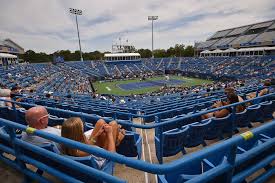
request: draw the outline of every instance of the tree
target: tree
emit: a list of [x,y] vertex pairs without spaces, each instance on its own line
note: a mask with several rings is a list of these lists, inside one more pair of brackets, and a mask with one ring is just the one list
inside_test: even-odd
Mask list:
[[27,50],[23,56],[22,56],[24,60],[29,62],[32,63],[50,62],[52,61],[52,56],[42,52],[38,53],[37,53],[32,50],[28,50],[28,52]]
[[154,57],[159,58],[167,57],[166,52],[166,50],[164,49],[158,49],[154,50]]
[[153,55],[152,54],[151,50],[147,49],[140,49],[137,51],[141,56],[141,58],[149,58]]
[[177,57],[180,57],[184,55],[185,48],[184,50],[185,45],[181,44],[176,44],[174,49],[175,53],[176,58]]
[[169,47],[171,48],[167,49],[166,54],[167,57],[174,57],[175,55],[175,49],[173,47]]
[[[38,53],[32,50],[27,50],[24,54],[19,56],[19,58],[32,63],[48,62],[52,61],[54,56],[59,56],[63,57],[65,61],[79,61],[80,59],[80,51],[78,50],[72,52],[69,50],[60,50],[55,52],[51,54],[47,54],[42,52]],[[194,54],[194,48],[193,46],[189,46],[185,47],[185,45],[181,44],[177,44],[173,47],[168,48],[167,50],[163,49],[158,49],[154,51],[154,55],[156,58],[171,57],[182,57],[180,56],[188,57],[192,57]],[[83,52],[83,59],[86,60],[102,60],[105,53],[111,53],[109,52],[102,52],[95,50],[97,51],[89,52]],[[149,58],[153,55],[152,54],[151,50],[147,49],[142,49],[142,48],[134,52],[139,52],[142,58]],[[132,47],[132,51],[136,50],[134,49],[136,48]]]
[[187,57],[193,57],[194,55],[194,47],[190,45],[189,46],[188,45],[184,51],[184,56]]

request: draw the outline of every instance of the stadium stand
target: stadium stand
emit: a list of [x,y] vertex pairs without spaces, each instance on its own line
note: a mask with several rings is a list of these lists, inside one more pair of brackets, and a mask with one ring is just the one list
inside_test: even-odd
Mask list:
[[[235,28],[231,28],[226,30],[222,30],[217,32],[212,36],[204,42],[200,42],[195,44],[196,56],[200,56],[201,52],[209,51],[213,51],[216,49],[221,49],[222,52],[231,48],[237,49],[242,48],[250,48],[259,47],[274,46],[274,27],[275,23],[274,20],[269,20],[271,21],[262,22],[254,24],[248,25],[243,26]],[[274,50],[272,51],[265,51],[261,54],[274,55]],[[235,54],[229,56],[236,56],[236,50],[234,51],[230,50]],[[254,54],[256,53],[249,53],[249,55]],[[217,56],[223,56],[218,54]]]
[[[274,121],[259,127],[197,152],[185,156],[185,158],[167,164],[159,165],[152,164],[142,161],[126,158],[125,156],[136,156],[140,157],[141,151],[141,139],[136,132],[128,132],[127,137],[122,149],[118,150],[118,153],[122,152],[123,156],[111,153],[60,137],[54,136],[39,130],[35,130],[28,127],[12,121],[17,121],[19,113],[14,104],[14,108],[9,110],[14,112],[13,115],[8,114],[3,110],[1,110],[1,117],[6,116],[9,120],[1,119],[1,131],[0,135],[1,143],[0,147],[1,151],[1,160],[22,171],[26,175],[26,180],[31,178],[44,182],[48,182],[41,175],[45,171],[60,178],[64,181],[69,182],[83,181],[87,182],[96,180],[110,182],[122,182],[124,181],[113,176],[112,162],[122,163],[130,167],[156,174],[159,182],[184,182],[190,180],[196,182],[205,181],[240,182],[257,170],[269,166],[274,158]],[[273,101],[258,103],[274,96],[274,93],[268,95],[215,109],[203,110],[193,114],[156,123],[147,125],[140,125],[119,120],[118,123],[136,128],[156,128],[156,152],[161,163],[162,156],[169,156],[181,151],[185,153],[184,148],[194,147],[201,144],[207,145],[203,139],[211,139],[223,136],[224,130],[229,129],[232,134],[236,124],[233,111],[231,118],[219,119],[210,119],[205,121],[197,122],[196,117],[206,113],[224,108],[234,107],[243,103],[251,102],[260,105],[260,108],[254,108],[253,112],[258,116],[258,112],[269,118],[274,111],[274,106]],[[53,145],[38,147],[20,140],[20,135],[15,134],[15,130],[22,130],[62,144],[66,144],[84,151],[109,159],[110,164],[106,163],[102,168],[98,168],[92,161],[91,157],[79,158],[70,157],[61,155]],[[256,180],[261,182],[272,174],[272,169],[266,168],[266,173],[259,176]],[[26,163],[38,167],[37,173],[33,172],[26,167]],[[6,157],[3,152],[10,154],[16,157],[16,161]],[[74,116],[79,116],[85,119],[85,114],[78,114],[71,112],[66,112]],[[161,131],[168,125],[174,129],[166,131]],[[187,119],[187,125],[178,122]],[[61,110],[52,108],[48,108],[49,111]],[[19,105],[24,105],[23,103],[13,102]],[[58,118],[50,117],[50,121]]]
[[[43,173],[47,173],[64,182],[125,182],[130,180],[117,174],[122,173],[129,174],[133,171],[138,171],[145,174],[146,180],[140,182],[149,182],[149,177],[154,175],[150,182],[168,183],[181,182],[237,182],[264,182],[274,177],[275,127],[274,115],[275,105],[274,80],[275,76],[274,31],[275,22],[273,20],[265,22],[219,31],[205,41],[197,45],[197,51],[203,53],[202,57],[183,57],[140,59],[133,61],[113,62],[91,61],[78,61],[37,64],[24,63],[20,64],[12,63],[0,68],[0,160],[24,174],[23,178],[26,183],[35,180],[41,182],[52,182]],[[35,106],[45,106],[48,112],[48,126],[60,129],[65,120],[72,117],[78,117],[84,122],[83,127],[85,132],[93,129],[99,119],[103,119],[108,124],[115,120],[126,132],[123,140],[116,148],[116,153],[58,136],[27,126],[26,118],[26,111]],[[154,92],[135,95],[121,96],[102,94],[93,91],[93,81],[126,81],[130,79],[146,80],[148,81],[139,83],[140,85],[159,86],[160,90]],[[214,80],[214,83],[188,87],[178,86],[167,86],[164,80],[147,80],[152,77],[163,76],[167,74]],[[25,132],[33,136],[41,137],[54,142],[39,146],[23,141],[22,136]],[[77,157],[65,155],[57,146],[62,144],[71,148],[92,154],[85,157]],[[227,109],[228,114],[222,117],[214,116],[204,120],[203,115]],[[228,94],[225,90],[231,88],[239,102],[227,104]],[[107,160],[102,166],[97,165],[96,156]],[[130,84],[118,86],[127,90]],[[240,111],[236,111],[239,106],[244,108]],[[171,83],[180,81],[169,79]],[[36,167],[34,171],[29,165]],[[134,87],[140,87],[135,82]]]

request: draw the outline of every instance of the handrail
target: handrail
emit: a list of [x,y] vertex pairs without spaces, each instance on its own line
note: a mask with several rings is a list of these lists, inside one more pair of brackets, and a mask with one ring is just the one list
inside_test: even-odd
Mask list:
[[[252,99],[246,100],[245,101],[232,104],[224,106],[217,108],[211,109],[204,111],[198,112],[189,116],[183,116],[178,118],[172,119],[168,121],[164,121],[160,123],[157,123],[158,119],[158,117],[156,117],[156,119],[155,123],[145,124],[137,124],[130,122],[130,123],[123,120],[117,120],[117,121],[119,124],[131,127],[139,128],[144,129],[151,129],[162,126],[168,125],[174,123],[179,122],[186,119],[196,117],[209,113],[224,109],[231,107],[235,107],[249,102],[258,101],[261,99],[267,98],[273,96],[275,96],[275,93],[271,93],[266,95],[257,97]],[[84,117],[92,117],[96,120],[100,119],[99,117],[95,117],[91,115],[84,113],[79,112],[67,111],[62,109],[58,109],[50,107],[46,107],[46,109],[59,111],[76,115],[76,116],[80,116],[80,115]],[[14,104],[19,104],[27,105],[32,107],[37,105],[30,104],[26,103],[22,103],[8,100],[0,99],[0,101],[10,102]],[[110,119],[106,119],[107,122],[111,121]]]
[[[34,135],[51,140],[60,144],[64,144],[69,147],[81,150],[94,155],[108,159],[110,159],[115,162],[134,168],[151,173],[156,174],[163,174],[172,172],[181,168],[184,164],[188,164],[194,161],[206,158],[209,155],[218,149],[227,149],[234,146],[239,143],[245,141],[244,137],[240,135],[235,136],[227,140],[209,147],[207,147],[200,151],[195,152],[191,154],[188,154],[183,158],[175,160],[175,161],[164,164],[153,164],[144,161],[131,158],[115,153],[110,152],[103,149],[91,146],[78,142],[66,138],[60,137],[40,130],[36,130],[32,133]],[[269,130],[275,127],[275,120],[271,122],[251,130],[252,136],[257,136],[265,132],[263,131]],[[23,125],[3,119],[0,119],[0,124],[5,125],[9,127],[19,129],[25,131],[27,130],[27,127]],[[274,145],[275,141],[271,141],[263,144],[263,146]],[[17,139],[16,142],[22,141]],[[59,155],[55,154],[57,155],[52,155],[57,157]]]

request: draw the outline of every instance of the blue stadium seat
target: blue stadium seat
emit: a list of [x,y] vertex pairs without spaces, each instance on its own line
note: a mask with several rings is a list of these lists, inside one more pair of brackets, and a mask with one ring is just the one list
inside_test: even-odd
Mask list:
[[[94,156],[81,157],[77,157],[69,156],[66,155],[65,157],[81,163],[94,168],[98,169],[111,175],[113,175],[114,164],[112,161],[108,160],[107,159],[101,167],[99,167],[96,161]],[[58,169],[72,176],[81,181],[89,183],[98,183],[103,181],[99,181],[95,180],[95,177],[83,174],[82,172],[76,171],[71,171],[73,170],[69,167],[71,166],[66,166],[59,164],[56,165]]]
[[185,142],[184,147],[190,148],[191,147],[195,147],[202,144],[204,146],[206,146],[206,144],[204,140],[205,132],[206,134],[208,124],[206,123],[202,124],[198,122],[197,122],[189,125],[189,127],[187,135],[185,139]]
[[[158,181],[161,183],[179,183],[186,182],[202,174],[223,164],[227,164],[227,159],[230,155],[230,147],[222,149],[218,152],[220,153],[212,153],[207,156],[204,159],[200,160],[201,159],[195,160],[184,166],[179,167],[176,171],[171,172],[164,175],[158,175]],[[222,176],[218,176],[211,182],[224,182],[226,177]]]
[[272,108],[273,102],[271,101],[267,101],[260,103],[261,107],[261,108],[263,115],[264,120],[268,120],[273,119],[273,113],[275,110],[275,108]]
[[176,155],[177,153],[182,152],[184,155],[185,153],[184,146],[186,137],[188,134],[189,127],[188,125],[186,126],[181,127],[183,128],[179,128],[163,132],[160,137],[155,136],[155,142],[156,154],[159,162],[162,163],[162,158],[165,157]]
[[142,148],[142,138],[139,134],[132,132],[127,132],[124,138],[121,143],[118,147],[117,149],[117,153],[124,155],[127,157],[137,157],[139,159],[141,158]]
[[248,113],[246,108],[245,110],[239,113],[236,113],[235,119],[235,123],[236,127],[242,127],[240,128],[247,127],[252,127],[248,118]]
[[261,105],[256,105],[258,104],[250,106],[247,109],[249,121],[252,122],[263,122],[263,114],[261,109]]
[[48,125],[51,126],[53,126],[62,125],[64,121],[64,118],[59,118],[55,116],[49,115],[48,121]]
[[223,139],[223,131],[227,125],[225,124],[229,124],[232,123],[232,116],[230,113],[229,115],[223,118],[211,118],[211,122],[210,123],[207,131],[204,138],[207,140],[211,140],[217,138]]

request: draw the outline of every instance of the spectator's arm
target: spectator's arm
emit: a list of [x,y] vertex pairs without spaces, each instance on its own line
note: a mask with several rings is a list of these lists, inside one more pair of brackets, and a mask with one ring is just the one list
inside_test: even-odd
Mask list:
[[214,112],[214,116],[217,118],[221,118],[226,117],[229,113],[230,112],[226,109],[222,109],[222,110]]

